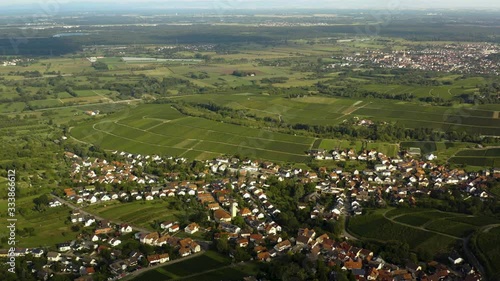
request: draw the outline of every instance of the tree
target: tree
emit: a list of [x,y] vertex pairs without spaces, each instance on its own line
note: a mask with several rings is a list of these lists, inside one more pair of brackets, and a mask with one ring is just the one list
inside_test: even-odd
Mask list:
[[49,203],[49,199],[47,195],[45,194],[44,194],[32,200],[35,205],[35,210],[39,211],[40,212],[44,211],[46,207]]

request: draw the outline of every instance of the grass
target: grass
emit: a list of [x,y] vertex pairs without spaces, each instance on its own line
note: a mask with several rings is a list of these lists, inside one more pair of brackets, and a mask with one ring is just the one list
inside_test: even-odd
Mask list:
[[104,148],[115,150],[121,150],[139,153],[156,154],[156,153],[181,156],[188,154],[194,158],[201,159],[215,155],[230,154],[239,154],[245,156],[278,161],[303,162],[309,160],[305,153],[314,142],[313,138],[288,135],[264,130],[255,129],[193,117],[183,116],[174,109],[166,105],[142,105],[136,108],[127,110],[117,114],[96,120],[74,128],[72,132],[73,136],[80,140],[98,144]]
[[[397,240],[408,243],[413,251],[424,248],[431,249],[433,254],[436,255],[445,252],[452,247],[457,240],[445,235],[450,235],[459,238],[467,236],[479,227],[481,227],[493,224],[498,224],[499,220],[489,217],[481,217],[469,216],[457,213],[443,212],[431,209],[409,208],[396,208],[398,209],[369,211],[367,215],[359,216],[351,218],[349,222],[349,230],[360,237],[367,239],[372,239],[384,242],[393,240]],[[384,211],[387,218],[392,218],[397,222],[417,227],[423,227],[424,229],[415,228],[395,223],[387,219],[383,215]],[[438,233],[447,234],[442,235]]]
[[[33,199],[40,195],[28,196],[16,199],[16,209],[18,212],[15,217],[17,220],[16,225],[17,229],[30,228],[35,228],[34,236],[17,236],[18,243],[16,247],[52,247],[57,243],[64,242],[75,238],[76,234],[70,230],[71,224],[69,221],[70,208],[64,206],[53,208],[48,208],[43,212],[38,212],[33,210]],[[6,211],[0,214],[0,227],[5,230],[8,224],[6,220],[7,216]],[[7,211],[7,200],[0,200],[0,208]],[[7,232],[3,231],[1,237],[6,237]],[[6,247],[7,243],[2,243],[2,248]]]
[[250,276],[254,276],[259,273],[259,269],[258,264],[254,263],[249,264],[235,265],[234,267],[226,268],[222,268],[219,270],[213,271],[206,273],[201,273],[195,276],[190,277],[186,278],[181,278],[177,280],[192,281],[198,281],[202,279],[204,281],[208,281],[231,280],[241,280],[245,277]]
[[112,219],[150,229],[154,230],[152,226],[154,220],[160,221],[171,220],[177,220],[179,216],[184,215],[185,211],[172,209],[168,207],[168,203],[163,200],[158,200],[146,201],[141,200],[128,203],[113,202],[111,203],[91,205],[91,206],[85,208],[85,210],[108,219]]
[[[140,275],[133,280],[137,281],[148,280],[168,280],[177,279],[199,273],[223,267],[228,265],[231,263],[230,258],[213,251],[206,251],[203,255],[170,265],[168,264],[159,268],[152,270]],[[215,272],[211,272],[212,276],[215,274],[215,278],[217,278],[216,270]],[[192,280],[199,280],[200,276],[195,276],[199,279],[189,279]],[[235,268],[226,268],[223,270],[231,269],[235,270]],[[242,268],[243,272],[249,269]],[[203,275],[203,280],[207,280],[204,277]]]
[[500,277],[500,267],[498,266],[500,263],[500,226],[492,229],[487,232],[480,233],[476,239],[476,245],[478,249],[481,253],[481,256],[485,263],[485,267],[491,280],[498,280]]
[[371,239],[383,242],[389,242],[393,240],[400,241],[408,244],[412,250],[416,250],[426,248],[430,249],[433,255],[445,252],[449,250],[455,242],[455,239],[447,237],[439,237],[439,235],[421,230],[408,227],[394,223],[389,220],[384,218],[382,214],[374,212],[376,213],[351,218],[349,222],[349,230],[351,231],[359,237],[366,239]]

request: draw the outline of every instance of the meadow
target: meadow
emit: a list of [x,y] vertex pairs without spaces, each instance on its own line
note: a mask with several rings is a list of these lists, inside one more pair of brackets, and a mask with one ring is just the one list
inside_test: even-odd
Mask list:
[[[16,225],[18,229],[31,228],[35,229],[32,236],[27,234],[22,236],[18,234],[16,238],[18,241],[17,247],[44,247],[53,248],[56,243],[66,242],[75,238],[77,233],[71,231],[71,224],[69,220],[70,213],[70,209],[64,206],[52,208],[48,208],[44,211],[40,212],[33,210],[34,205],[32,201],[38,196],[27,196],[16,199],[16,206],[17,212],[15,217],[17,220]],[[0,227],[5,230],[8,225],[6,212],[0,212]],[[7,200],[0,200],[0,208],[7,211]],[[2,231],[1,238],[6,237],[7,231]],[[7,247],[7,244],[2,241],[0,246],[3,248]]]

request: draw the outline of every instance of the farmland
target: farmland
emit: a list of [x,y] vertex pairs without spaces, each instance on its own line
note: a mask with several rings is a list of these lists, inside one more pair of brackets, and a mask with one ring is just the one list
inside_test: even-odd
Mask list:
[[242,127],[194,117],[183,116],[167,105],[145,105],[118,115],[113,115],[106,119],[98,119],[98,122],[89,122],[83,126],[76,127],[72,131],[73,136],[82,141],[94,143],[108,149],[130,151],[140,153],[176,155],[189,158],[204,159],[212,158],[224,154],[236,154],[280,161],[303,162],[308,160],[304,153],[313,143],[313,138],[294,136],[267,131]]
[[[236,154],[283,162],[308,162],[304,152],[313,147],[316,138],[304,136],[294,136],[273,131],[229,124],[193,116],[185,116],[169,106],[148,104],[137,107],[129,107],[119,113],[80,124],[71,131],[72,135],[80,141],[97,144],[106,149],[127,151],[152,154],[156,153],[198,159],[208,159],[224,154]],[[446,120],[455,118],[450,109],[437,107],[424,107],[416,111],[415,104],[390,101],[370,100],[362,100],[313,96],[291,99],[283,97],[249,93],[240,94],[212,94],[171,97],[172,100],[198,104],[207,104],[212,103],[236,110],[243,110],[261,118],[274,118],[290,124],[331,125],[341,124],[345,119],[354,117],[378,120],[390,120],[403,126],[416,127],[427,126],[442,130],[456,129],[479,133],[499,134],[500,122],[498,126],[489,118],[484,117],[484,111],[463,108],[468,114],[477,116],[465,122],[451,123],[442,120],[444,115]],[[390,156],[396,155],[399,150],[398,145],[380,142],[369,142],[364,146],[359,140],[342,140],[320,139],[316,143],[317,148],[331,149],[335,148],[376,149]],[[447,159],[462,149],[474,147],[473,144],[445,142],[403,142],[402,147],[421,146],[423,153],[434,153],[441,159]],[[499,161],[493,150],[488,152],[489,158],[469,157],[467,161],[478,161],[475,166],[488,166]],[[463,164],[462,155],[457,154],[452,163]]]
[[384,242],[392,240],[398,240],[408,243],[410,247],[414,252],[424,248],[431,249],[433,255],[446,252],[459,240],[475,231],[478,227],[482,227],[500,222],[496,218],[476,217],[455,213],[443,212],[431,209],[391,209],[389,210],[382,210],[372,211],[365,215],[352,218],[349,223],[349,229],[356,235],[367,239],[371,239]]
[[191,213],[188,210],[172,208],[168,201],[161,200],[153,201],[144,201],[140,200],[125,204],[117,202],[108,204],[102,204],[94,205],[84,208],[88,211],[102,217],[120,221],[146,228],[153,230],[154,221],[179,220],[186,217]]
[[493,111],[479,106],[473,107],[452,107],[420,105],[418,103],[375,99],[362,99],[336,98],[321,96],[308,96],[300,98],[287,99],[282,96],[275,96],[248,93],[244,94],[191,96],[181,99],[190,102],[204,103],[211,102],[236,109],[247,110],[259,116],[281,117],[283,121],[291,124],[300,123],[315,125],[335,125],[351,117],[356,117],[370,119],[376,121],[389,121],[407,127],[428,127],[444,131],[451,130],[463,131],[473,134],[500,135],[500,119],[492,119]]
[[[139,281],[146,280],[171,280],[184,279],[183,277],[188,277],[185,280],[200,280],[198,274],[203,274],[203,280],[219,280],[221,274],[230,273],[231,278],[240,279],[253,271],[252,267],[227,267],[231,262],[229,258],[212,251],[207,251],[202,255],[173,264],[168,264],[159,268],[152,270],[140,275],[133,280]],[[210,279],[205,279],[205,275],[202,273],[209,271]],[[189,276],[193,275],[193,268],[197,267],[194,276],[190,277]],[[219,268],[221,268],[220,272],[218,271],[211,271]]]
[[479,255],[484,262],[486,268],[492,280],[497,280],[500,276],[500,269],[498,266],[500,263],[500,227],[490,229],[486,230],[477,234],[477,236],[472,239],[475,244],[476,249],[480,252]]
[[466,150],[466,149],[460,151],[448,160],[452,163],[465,165],[476,166],[483,166],[496,167],[500,165],[500,148],[486,148],[482,149],[470,149]]

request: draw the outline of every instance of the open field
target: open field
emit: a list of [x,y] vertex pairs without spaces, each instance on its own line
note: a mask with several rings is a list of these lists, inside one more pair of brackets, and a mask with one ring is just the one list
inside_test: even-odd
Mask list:
[[456,96],[467,93],[478,91],[477,85],[485,82],[485,79],[481,77],[474,77],[461,80],[455,80],[452,76],[448,77],[444,77],[437,80],[449,83],[451,85],[431,86],[413,86],[394,84],[367,84],[362,86],[361,88],[368,91],[372,91],[380,93],[397,95],[398,94],[412,94],[418,98],[425,98],[430,97],[441,98],[445,100],[450,100]]
[[367,239],[372,239],[382,241],[399,240],[408,243],[413,251],[424,248],[431,249],[433,254],[446,252],[457,240],[465,237],[480,227],[499,223],[498,219],[486,217],[477,217],[456,213],[442,212],[437,210],[416,208],[414,209],[402,209],[380,210],[371,211],[369,214],[352,218],[349,223],[349,228],[354,234]]
[[104,204],[104,203],[89,206],[85,208],[85,210],[105,218],[119,221],[146,228],[153,230],[152,224],[154,223],[154,220],[160,221],[173,220],[173,221],[178,220],[180,216],[187,214],[187,211],[178,210],[169,208],[169,203],[163,200],[146,201],[141,200],[128,203],[113,202]]
[[500,277],[500,267],[498,266],[500,263],[500,227],[496,227],[484,232],[479,233],[475,240],[475,245],[480,252],[479,256],[483,262],[491,280],[498,280]]
[[197,281],[201,280],[206,281],[235,280],[233,281],[241,280],[245,277],[250,276],[254,276],[259,273],[259,269],[258,264],[254,263],[248,264],[235,264],[234,267],[227,267],[221,268],[217,270],[198,274],[190,277],[177,279],[175,280],[192,281]]
[[244,156],[254,156],[258,158],[281,161],[302,162],[307,161],[308,157],[304,154],[309,148],[315,139],[276,133],[269,131],[255,129],[198,118],[180,115],[176,110],[167,105],[143,105],[131,110],[102,119],[97,119],[84,125],[76,127],[71,131],[72,135],[81,141],[99,144],[103,148],[150,154],[163,154],[201,159],[211,158],[224,154],[240,154]]
[[[39,212],[32,210],[34,205],[31,201],[38,196],[29,196],[16,199],[16,207],[17,211],[16,216],[17,221],[16,225],[18,229],[30,228],[34,228],[33,236],[26,235],[22,236],[18,234],[17,237],[18,242],[17,247],[53,247],[57,243],[65,242],[75,238],[76,233],[71,231],[71,224],[69,221],[70,209],[64,206],[53,208],[48,208],[43,212]],[[6,212],[0,212],[0,227],[5,230],[8,224]],[[7,200],[0,200],[0,208],[7,211]],[[1,237],[6,237],[8,231],[2,231]],[[3,248],[7,247],[7,243],[1,243]]]
[[276,118],[281,117],[284,122],[292,124],[299,123],[314,125],[335,125],[351,117],[356,117],[380,121],[393,122],[405,127],[411,127],[415,128],[426,127],[444,131],[452,130],[463,131],[473,134],[494,135],[500,135],[500,119],[493,119],[494,110],[481,106],[472,107],[468,106],[456,107],[431,106],[427,104],[376,99],[356,99],[320,97],[307,97],[288,99],[282,96],[273,96],[248,93],[244,96],[236,94],[191,96],[182,99],[189,102],[206,103],[211,102],[236,109],[247,110],[259,116],[267,116]]
[[148,280],[173,280],[192,275],[194,273],[200,273],[230,265],[230,258],[212,251],[206,251],[203,255],[177,263],[163,266],[154,270],[149,271],[133,279],[137,281]]
[[449,160],[450,163],[458,164],[462,164],[470,166],[482,166],[495,167],[500,166],[500,148],[487,148],[483,149],[476,149],[462,150],[457,153],[452,157]]

